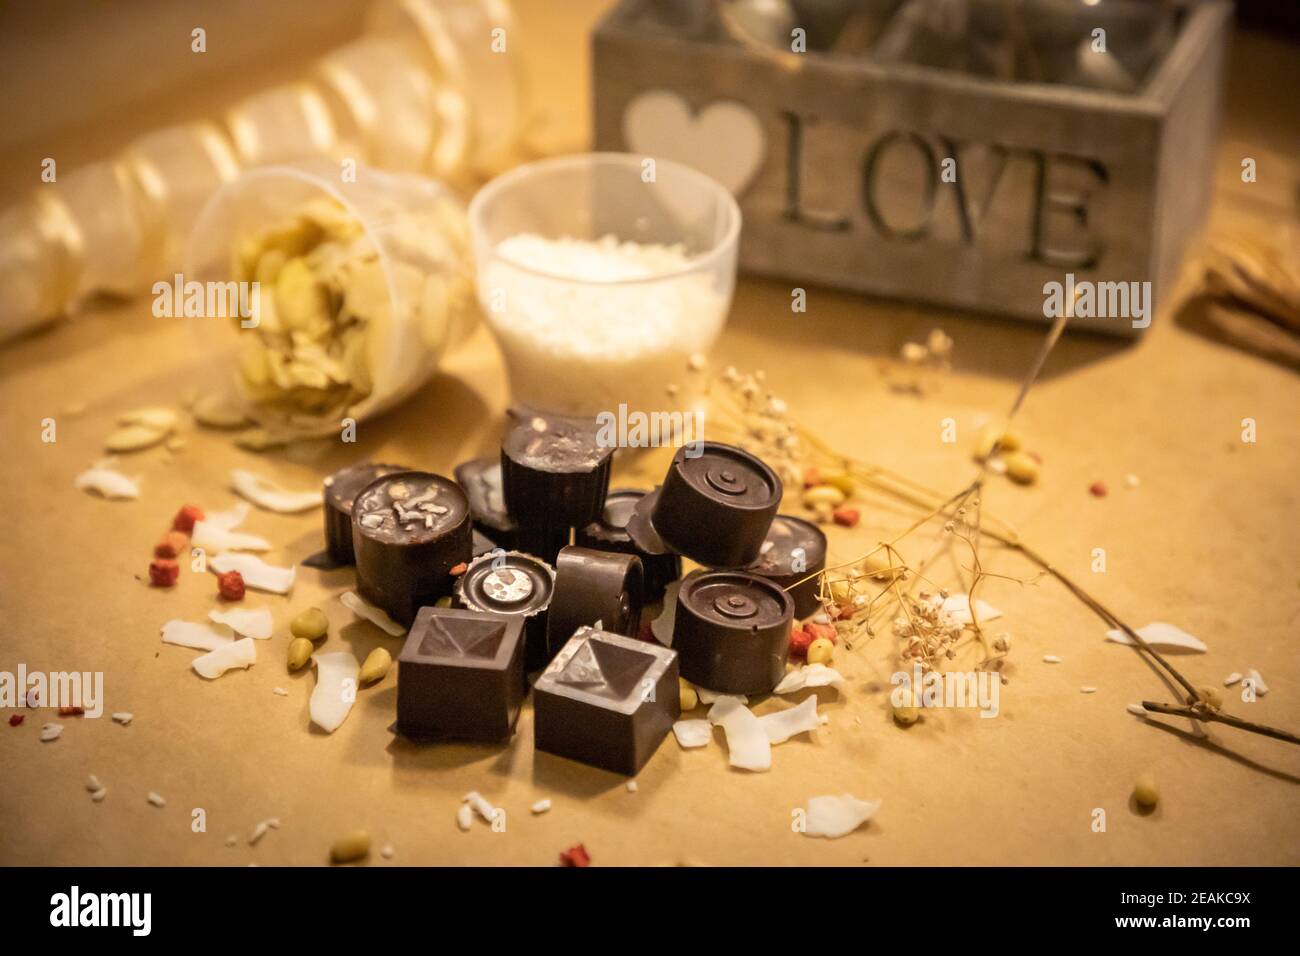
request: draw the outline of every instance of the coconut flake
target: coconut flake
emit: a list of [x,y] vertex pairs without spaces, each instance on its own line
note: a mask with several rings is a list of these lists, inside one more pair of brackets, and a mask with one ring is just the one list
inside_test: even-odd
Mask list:
[[259,536],[220,528],[205,520],[199,520],[194,523],[192,535],[192,545],[210,551],[269,551],[272,547],[267,540]]
[[166,803],[165,798],[156,792],[151,791],[147,795],[147,801],[152,805],[159,808],[165,807]]
[[458,809],[456,815],[456,822],[459,828],[463,831],[467,831],[471,828],[473,820],[473,812],[471,808],[468,804],[462,804]]
[[709,720],[703,719],[688,719],[675,722],[672,728],[678,743],[683,749],[688,749],[706,746],[712,738],[712,726]]
[[812,663],[790,672],[783,678],[773,690],[773,694],[791,694],[807,688],[823,686],[833,686],[839,690],[843,689],[846,680],[838,671],[821,663]]
[[1056,655],[1048,654],[1043,656],[1042,660],[1046,663],[1051,663],[1053,664],[1062,662],[1062,658]]
[[470,808],[486,822],[491,825],[501,811],[490,803],[478,791],[471,791],[462,798],[464,805]]
[[862,801],[847,793],[837,796],[821,796],[810,798],[805,813],[804,835],[810,837],[839,838],[852,832],[870,819],[881,805],[881,801]]
[[244,638],[229,643],[196,658],[192,662],[192,666],[196,673],[207,679],[215,679],[231,669],[248,667],[256,662],[255,644],[251,638]]
[[276,687],[272,689],[275,695],[284,697],[288,696],[288,691],[281,687]]
[[133,714],[129,712],[115,712],[110,715],[112,720],[124,726],[129,725],[133,718]]
[[63,731],[63,725],[50,722],[43,725],[40,735],[41,742],[51,742],[58,739],[61,735]]
[[97,803],[103,801],[107,794],[107,788],[101,788],[91,793],[91,800]]
[[1126,706],[1126,710],[1131,714],[1138,716],[1146,716],[1146,710],[1140,703],[1133,703]]
[[1087,694],[1091,694],[1096,692],[1097,688],[1095,686],[1085,685],[1080,687],[1081,693]]
[[273,620],[270,610],[265,608],[251,609],[232,608],[224,611],[215,608],[209,612],[209,619],[219,624],[225,625],[242,636],[262,640],[270,639],[273,631]]
[[222,623],[212,624],[205,622],[190,622],[179,620],[169,620],[161,628],[162,642],[178,646],[207,651],[214,651],[234,641],[234,633],[231,628]]
[[354,703],[360,668],[355,656],[349,650],[313,654],[312,658],[316,666],[317,682],[310,699],[309,708],[311,721],[327,732],[332,733],[344,722]]
[[709,722],[723,728],[727,743],[730,766],[757,772],[768,771],[771,766],[771,747],[767,733],[759,719],[744,704],[743,700],[733,697],[722,697],[711,708],[708,715]]
[[548,798],[544,798],[534,803],[531,807],[531,812],[535,815],[539,815],[548,812],[552,807],[552,801]]
[[239,571],[247,586],[272,593],[287,594],[293,587],[295,572],[294,567],[284,568],[271,565],[252,555],[229,552],[215,555],[209,562],[209,568],[220,575],[233,570]]
[[1256,695],[1261,697],[1267,694],[1270,690],[1258,670],[1251,667],[1248,671],[1248,676],[1253,682]]
[[139,478],[129,478],[111,467],[115,460],[110,458],[97,462],[74,479],[74,487],[89,493],[94,492],[107,499],[135,499],[139,497]]
[[88,791],[93,793],[99,790],[103,789],[102,783],[95,774],[90,774],[86,782],[85,786]]
[[255,846],[270,829],[267,821],[262,821],[257,824],[249,835],[248,842],[250,846]]
[[243,469],[234,469],[231,474],[231,484],[234,491],[258,507],[281,513],[297,513],[320,506],[322,499],[322,493],[319,489],[310,491],[290,491],[270,480]]
[[339,595],[340,602],[357,616],[374,624],[391,636],[404,636],[408,630],[396,622],[385,612],[367,602],[353,591],[346,591]]
[[208,514],[204,520],[211,527],[224,531],[230,531],[240,526],[246,519],[251,510],[251,506],[247,503],[241,501],[224,511]]
[[1233,672],[1223,679],[1223,685],[1226,687],[1232,686],[1241,681],[1244,675],[1239,672]]
[[394,855],[394,848],[389,844],[385,844],[380,851],[381,856],[385,859],[392,859]]
[[748,704],[748,698],[742,695],[728,694],[713,691],[696,685],[695,688],[699,700],[702,704],[711,705],[721,701],[733,701],[742,704]]
[[[1203,653],[1208,650],[1207,645],[1199,639],[1170,624],[1162,622],[1154,622],[1136,630],[1137,634],[1148,644],[1154,647]],[[1106,640],[1133,647],[1136,643],[1121,628],[1106,631]]]
[[810,696],[799,705],[774,713],[764,715],[758,718],[771,744],[780,744],[798,734],[813,730],[820,726],[820,720],[816,710],[817,700],[815,696]]
[[637,781],[633,780],[629,780],[626,785],[627,792],[633,793],[637,792],[639,787]]
[[[950,615],[955,623],[966,625],[973,623],[970,611],[970,604],[969,595],[964,593],[951,595],[942,600],[941,608],[946,614]],[[974,601],[976,613],[981,624],[1002,617],[1004,613],[980,599]]]

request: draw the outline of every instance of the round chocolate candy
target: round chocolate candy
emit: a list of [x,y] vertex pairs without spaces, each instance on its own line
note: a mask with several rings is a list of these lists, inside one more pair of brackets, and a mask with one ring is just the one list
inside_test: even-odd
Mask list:
[[547,614],[554,595],[556,574],[551,565],[530,554],[514,551],[494,550],[476,557],[455,582],[455,602],[468,610],[522,616],[525,638],[525,670],[530,672],[542,668],[548,660],[546,624]]
[[750,695],[770,692],[784,676],[794,607],[791,597],[771,581],[745,572],[697,570],[685,576],[678,591],[672,646],[678,652],[681,676],[693,683],[714,691]]
[[386,475],[401,471],[410,470],[405,466],[363,462],[344,468],[325,478],[323,484],[325,541],[328,554],[337,564],[352,564],[354,559],[351,519],[354,501],[358,493],[375,480]]
[[801,619],[816,613],[819,608],[817,575],[825,568],[827,544],[825,534],[814,524],[801,518],[789,515],[778,514],[774,519],[757,561],[745,570],[753,574],[766,578],[787,591],[793,599],[795,617]]
[[450,569],[472,558],[472,534],[468,500],[459,485],[443,476],[417,471],[402,471],[379,478],[356,496],[352,516],[357,585],[361,597],[386,611],[394,619],[409,629],[419,609],[451,594],[454,582]]
[[[661,488],[637,506],[638,515],[644,511],[656,535],[670,548],[703,565],[715,568],[743,568],[757,560],[782,497],[782,484],[775,472],[757,457],[741,449],[716,442],[703,442],[685,446],[677,450]],[[637,536],[638,527],[628,525],[640,545],[650,543]]]
[[613,449],[598,443],[596,420],[554,416],[528,410],[511,410],[511,423],[501,447],[503,495],[509,515],[522,527],[545,528],[553,531],[586,525],[600,515],[607,490]]
[[639,629],[644,596],[643,571],[639,558],[633,555],[569,546],[560,551],[556,564],[555,592],[548,615],[547,638],[549,657],[554,657],[579,627],[599,624],[603,631],[635,637]]
[[636,505],[648,494],[644,490],[618,489],[608,493],[599,519],[576,531],[575,543],[583,547],[634,555],[641,559],[645,580],[645,598],[647,602],[661,600],[667,585],[681,576],[681,559],[677,554],[665,551],[651,552],[638,547],[629,533],[627,526],[635,511]]
[[455,478],[465,491],[470,503],[471,514],[477,531],[494,542],[496,546],[508,550],[516,548],[519,529],[506,510],[502,488],[502,474],[500,461],[495,458],[479,458],[462,463],[453,470]]

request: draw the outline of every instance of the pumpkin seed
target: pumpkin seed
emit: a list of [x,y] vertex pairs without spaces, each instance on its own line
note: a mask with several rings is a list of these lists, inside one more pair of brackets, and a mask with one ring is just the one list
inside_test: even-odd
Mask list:
[[361,668],[359,676],[359,683],[363,685],[372,683],[382,680],[388,672],[392,663],[391,655],[387,649],[380,647],[372,650],[367,656]]
[[1006,474],[1015,482],[1026,485],[1035,483],[1039,475],[1039,464],[1034,458],[1022,451],[1017,451],[1005,456]]
[[162,430],[138,424],[121,427],[112,432],[105,441],[105,447],[109,452],[122,453],[143,450],[162,442],[169,434],[169,429]]
[[326,636],[329,624],[328,619],[322,610],[318,607],[310,607],[294,617],[290,624],[290,630],[295,638],[304,638],[310,641],[316,641]]
[[362,859],[368,855],[370,848],[370,835],[365,830],[358,830],[343,836],[336,840],[332,846],[330,852],[331,861],[335,863],[346,863]]
[[287,653],[288,670],[293,671],[298,670],[305,666],[310,659],[315,647],[311,641],[305,638],[297,637],[290,641]]
[[1149,773],[1144,773],[1138,777],[1134,787],[1133,794],[1135,800],[1139,806],[1149,809],[1155,807],[1159,800],[1159,792],[1157,783],[1153,775]]
[[804,491],[802,499],[804,506],[815,510],[819,506],[834,508],[843,503],[845,499],[845,493],[839,488],[831,484],[818,484]]
[[683,679],[679,677],[679,683],[680,705],[682,711],[687,711],[695,709],[699,704],[698,694],[693,686]]

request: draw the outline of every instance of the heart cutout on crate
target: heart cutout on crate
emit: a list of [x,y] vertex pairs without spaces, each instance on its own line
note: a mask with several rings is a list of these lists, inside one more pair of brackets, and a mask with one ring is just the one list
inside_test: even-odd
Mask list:
[[747,106],[733,100],[716,100],[695,113],[687,102],[675,93],[662,89],[643,92],[630,102],[623,112],[623,134],[627,148],[634,152],[681,162],[710,176],[738,197],[749,186],[762,164],[765,151],[765,135],[759,119]]

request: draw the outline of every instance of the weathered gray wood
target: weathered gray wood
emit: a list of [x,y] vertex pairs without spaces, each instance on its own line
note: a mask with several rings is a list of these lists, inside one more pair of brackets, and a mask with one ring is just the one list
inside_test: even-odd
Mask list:
[[[1140,95],[1041,84],[1008,83],[905,64],[761,50],[708,37],[701,41],[649,30],[623,20],[626,2],[604,19],[593,38],[596,148],[628,150],[623,118],[629,105],[648,90],[664,90],[679,96],[696,116],[713,102],[732,101],[748,107],[762,126],[766,144],[758,173],[737,196],[745,218],[740,265],[750,272],[969,309],[1044,320],[1044,285],[1072,273],[1079,282],[1152,282],[1156,293],[1173,279],[1173,267],[1206,205],[1227,4],[1215,1],[1192,10],[1175,46]],[[1140,332],[1123,318],[1077,319],[1075,324],[1124,336]],[[957,183],[937,181],[939,164],[947,157],[957,158]],[[719,141],[716,155],[693,157],[704,172],[729,145]],[[669,142],[647,153],[672,158],[682,145]]]

